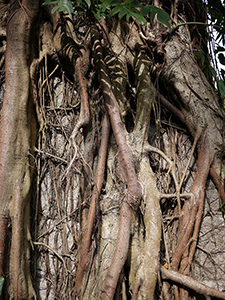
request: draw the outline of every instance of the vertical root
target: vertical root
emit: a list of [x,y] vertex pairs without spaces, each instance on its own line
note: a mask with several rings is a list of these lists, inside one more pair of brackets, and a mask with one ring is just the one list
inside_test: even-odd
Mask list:
[[[185,273],[187,276],[189,273],[190,267],[193,257],[196,245],[196,242],[198,234],[203,210],[204,200],[205,186],[207,178],[209,172],[210,162],[210,156],[208,142],[207,132],[202,135],[199,142],[198,151],[198,157],[196,177],[192,186],[190,192],[194,194],[195,198],[194,203],[186,201],[182,210],[181,215],[179,227],[179,233],[177,246],[176,246],[172,260],[172,269],[176,271],[180,267],[180,271]],[[181,291],[180,299],[185,299],[189,295],[182,290]],[[190,249],[189,248],[190,239],[193,239]],[[191,237],[192,231],[193,233],[192,238]]]
[[80,258],[79,263],[76,274],[75,294],[79,294],[82,284],[85,271],[88,265],[89,259],[90,258],[88,254],[90,246],[91,240],[91,236],[93,228],[94,221],[96,213],[96,209],[98,204],[98,200],[101,192],[102,186],[104,180],[104,176],[106,160],[108,141],[110,126],[107,114],[105,114],[102,125],[102,138],[99,152],[99,156],[95,181],[95,184],[90,205],[88,216],[88,220],[82,241],[80,252]]
[[16,190],[15,188],[15,201],[13,209],[12,222],[12,242],[11,246],[10,263],[10,270],[11,274],[10,275],[12,279],[11,281],[13,292],[14,299],[17,300],[21,299],[22,290],[20,282],[20,264],[21,256],[20,258],[21,252],[21,238],[22,216],[22,200],[21,189],[18,183]]
[[7,225],[7,221],[6,217],[2,214],[0,216],[0,277],[3,276],[4,276],[4,269],[3,271],[4,265],[4,261],[5,247],[6,229]]

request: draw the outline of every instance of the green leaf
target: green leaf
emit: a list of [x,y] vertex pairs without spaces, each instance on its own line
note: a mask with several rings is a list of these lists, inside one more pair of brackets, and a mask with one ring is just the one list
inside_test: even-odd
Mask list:
[[223,80],[219,80],[217,83],[218,85],[218,89],[221,96],[222,98],[225,94],[225,85]]
[[212,76],[215,77],[217,76],[217,74],[215,70],[212,66],[209,66],[209,70]]
[[51,11],[52,15],[53,14],[61,7],[58,5],[54,7]]
[[157,13],[157,19],[160,23],[165,25],[166,26],[170,29],[171,29],[169,22],[170,21],[172,21],[169,15],[163,10],[157,7],[150,5],[146,5],[141,9],[140,13],[143,17],[147,15],[150,11],[150,20],[152,24]]
[[156,8],[154,6],[150,5],[146,5],[143,7],[142,8],[140,12],[140,13],[143,17],[147,15],[149,12],[154,10]]
[[137,21],[138,22],[142,25],[144,25],[146,22],[146,20],[141,14],[133,12],[133,15]]
[[135,0],[131,2],[130,5],[132,8],[138,8],[142,7],[141,3],[138,1]]
[[126,19],[128,23],[131,16],[132,18],[132,15],[130,12],[128,14],[127,12]]
[[41,5],[43,6],[57,3],[60,1],[58,0],[49,0],[45,2]]
[[205,54],[203,50],[201,48],[200,52],[199,52],[202,65],[204,65],[205,59]]
[[107,6],[112,5],[110,4],[114,1],[112,0],[104,0],[106,1],[102,1],[102,5]]
[[219,53],[218,57],[221,64],[224,65],[225,65],[225,58],[224,54],[220,53]]
[[155,10],[152,10],[150,14],[150,22],[153,23],[154,21],[154,19],[157,13]]
[[85,0],[85,1],[88,6],[89,9],[91,5],[91,0]]
[[97,20],[100,21],[101,19],[101,14],[100,10],[95,11],[97,12],[93,11],[93,13],[94,15]]
[[5,281],[4,277],[0,277],[0,296],[1,296],[4,282],[4,279]]
[[125,15],[129,13],[130,11],[124,6],[122,7],[121,8],[118,15],[120,19]]
[[121,5],[119,6],[115,6],[117,7],[113,8],[112,13],[111,11],[112,16],[120,12],[121,10]]
[[171,28],[169,22],[170,18],[168,14],[167,13],[163,13],[163,10],[162,12],[158,12],[157,15],[157,19],[159,22],[160,23],[164,24],[166,26],[171,30]]

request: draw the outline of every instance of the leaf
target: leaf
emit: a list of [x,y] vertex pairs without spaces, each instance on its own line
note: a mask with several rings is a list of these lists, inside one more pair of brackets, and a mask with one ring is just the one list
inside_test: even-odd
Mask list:
[[215,77],[217,76],[217,74],[215,70],[212,66],[209,66],[209,70],[212,76]]
[[1,296],[4,282],[4,279],[5,281],[4,277],[0,277],[0,296]]
[[146,5],[141,9],[140,13],[143,17],[147,15],[150,11],[150,20],[152,24],[157,13],[157,19],[160,23],[165,25],[166,26],[170,29],[171,29],[169,22],[170,21],[172,21],[169,15],[163,10],[157,7],[150,5]]
[[60,1],[58,0],[49,0],[45,2],[41,5],[43,6],[52,4],[57,3]]
[[112,5],[110,4],[114,1],[112,0],[104,0],[106,1],[102,1],[102,5],[107,6]]
[[99,21],[101,20],[101,14],[100,10],[95,11],[97,12],[93,11],[92,11],[96,19]]
[[59,5],[58,5],[54,7],[51,11],[52,15],[53,14],[60,8]]
[[150,14],[150,22],[153,23],[154,21],[154,19],[157,13],[155,10],[152,10]]
[[219,53],[218,57],[221,64],[224,65],[225,65],[225,58],[224,54],[220,53]]
[[171,30],[171,28],[169,22],[170,18],[169,15],[162,13],[163,11],[159,13],[158,11],[157,15],[157,19],[158,21],[166,26]]
[[112,13],[111,11],[112,16],[120,12],[121,8],[121,4],[120,6],[115,6],[117,7],[113,8]]
[[141,9],[140,13],[143,17],[147,15],[150,11],[153,11],[155,7],[151,5],[146,5]]
[[144,25],[146,22],[146,20],[141,14],[133,12],[133,15],[137,21],[138,22],[142,25]]
[[91,0],[85,0],[85,1],[88,6],[89,9],[91,5]]
[[219,80],[217,83],[218,85],[218,89],[221,96],[222,98],[225,94],[225,85],[223,80]]
[[205,59],[205,54],[203,50],[201,48],[200,53],[200,57],[202,65],[204,65]]
[[132,8],[138,8],[142,7],[141,3],[138,1],[135,0],[131,2],[130,5]]

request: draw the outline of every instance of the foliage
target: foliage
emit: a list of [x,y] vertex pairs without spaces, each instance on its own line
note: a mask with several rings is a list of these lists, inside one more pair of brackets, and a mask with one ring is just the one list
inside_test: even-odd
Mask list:
[[79,14],[84,12],[88,15],[93,14],[98,21],[99,21],[101,17],[111,17],[117,14],[120,19],[126,16],[126,20],[129,21],[132,16],[141,24],[145,24],[146,22],[145,16],[150,13],[150,20],[152,24],[156,15],[158,22],[166,26],[171,29],[169,21],[172,21],[169,15],[163,10],[157,7],[150,5],[142,6],[139,1],[135,0],[125,0],[121,2],[114,0],[104,0],[100,2],[99,0],[81,0],[75,1],[78,3],[73,7],[72,1],[68,0],[49,0],[45,2],[44,1],[43,5],[57,4],[52,10],[52,15],[56,10],[63,11],[67,11],[71,16],[72,13]]
[[0,277],[0,296],[1,296],[4,282],[4,279],[5,281],[4,277]]
[[66,11],[70,14],[68,15],[72,15],[72,14],[74,10],[72,2],[67,0],[49,0],[45,2],[41,5],[43,5],[58,4],[55,6],[54,7],[51,12],[53,14],[58,10],[60,11],[58,12]]

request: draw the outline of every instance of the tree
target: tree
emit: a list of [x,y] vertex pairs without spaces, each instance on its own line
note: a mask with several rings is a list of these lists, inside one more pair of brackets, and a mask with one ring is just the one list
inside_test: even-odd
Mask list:
[[[59,7],[53,5],[41,6],[41,1],[29,0],[15,1],[1,1],[1,37],[2,53],[1,66],[5,68],[5,73],[1,73],[1,79],[5,84],[0,130],[0,200],[1,206],[0,229],[0,276],[4,277],[3,299],[49,299],[166,299],[187,299],[194,292],[205,296],[225,299],[225,293],[206,286],[191,277],[195,252],[204,208],[206,183],[210,175],[218,189],[222,207],[225,200],[222,169],[224,144],[223,131],[223,114],[218,93],[224,88],[221,80],[216,94],[209,62],[207,56],[206,5],[201,1],[163,1],[119,2],[77,1],[74,15],[56,10],[63,4],[70,13],[72,1],[56,1]],[[184,129],[192,145],[189,158],[181,162],[182,156],[187,150],[181,144]],[[107,5],[113,5],[112,18],[106,17],[110,12]],[[224,9],[220,1],[214,7]],[[143,17],[146,13],[147,22],[142,25]],[[207,79],[203,71],[210,70]],[[192,173],[191,164],[197,165]]]

